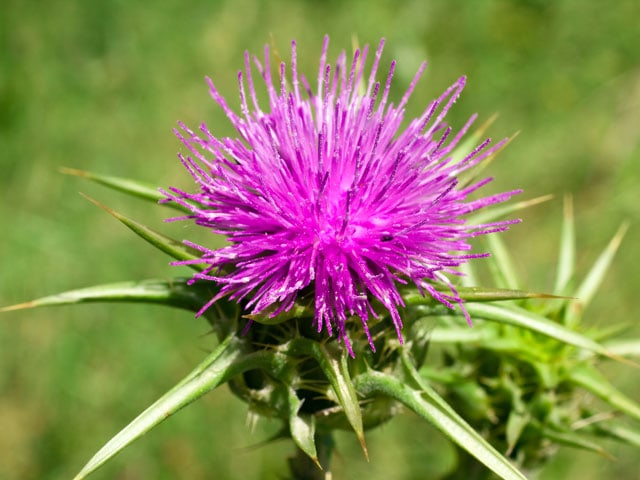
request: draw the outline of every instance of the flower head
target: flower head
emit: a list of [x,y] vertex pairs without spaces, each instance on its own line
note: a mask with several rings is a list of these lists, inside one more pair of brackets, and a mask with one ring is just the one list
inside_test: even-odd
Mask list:
[[[423,63],[397,106],[388,100],[395,61],[382,85],[375,78],[385,41],[380,42],[367,79],[364,73],[369,47],[356,51],[349,64],[343,51],[333,66],[327,62],[328,37],[324,41],[316,87],[297,71],[296,44],[292,41],[291,72],[283,62],[274,78],[267,46],[263,63],[245,53],[245,71],[238,74],[242,115],[235,113],[208,78],[212,98],[222,107],[240,138],[218,138],[203,124],[199,136],[182,124],[176,133],[190,152],[189,156],[178,155],[200,188],[195,194],[170,187],[166,198],[188,207],[193,214],[184,217],[227,237],[229,245],[215,250],[190,243],[203,254],[199,262],[208,265],[193,278],[215,281],[221,288],[206,308],[221,297],[246,301],[245,308],[252,314],[267,312],[274,316],[290,308],[303,290],[315,292],[315,327],[332,335],[335,330],[352,353],[346,326],[357,317],[373,346],[367,324],[382,313],[372,306],[376,301],[387,311],[401,340],[402,320],[398,309],[404,305],[398,286],[413,283],[422,294],[428,294],[453,309],[455,302],[466,312],[456,290],[444,274],[458,274],[456,267],[483,254],[469,254],[468,238],[506,229],[510,222],[468,226],[462,216],[507,199],[516,191],[470,200],[470,195],[492,179],[461,186],[456,177],[491,155],[503,144],[485,141],[464,158],[455,160],[451,153],[473,121],[475,116],[456,134],[444,122],[445,115],[460,94],[466,80],[463,76],[427,107],[421,116],[402,126],[406,104],[427,64]],[[269,102],[267,112],[258,105],[251,62],[266,85]],[[439,292],[433,282],[449,284],[451,294]]]

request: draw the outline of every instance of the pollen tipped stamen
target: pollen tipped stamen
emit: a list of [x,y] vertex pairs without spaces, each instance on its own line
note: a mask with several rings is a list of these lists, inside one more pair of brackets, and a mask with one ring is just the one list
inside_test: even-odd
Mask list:
[[249,89],[249,94],[252,100],[253,105],[256,113],[260,113],[261,111],[258,103],[254,85],[251,69],[251,58],[248,50],[245,54],[245,71],[248,89]]
[[392,78],[395,71],[396,63],[395,61],[392,61],[390,67],[387,77],[382,99],[378,108],[379,112],[384,112],[388,98],[390,90]]
[[362,50],[361,55],[356,65],[356,73],[353,86],[352,95],[352,102],[357,102],[363,98],[362,83],[363,74],[369,49],[368,45],[365,45]]
[[292,40],[291,45],[291,59],[292,79],[292,83],[294,91],[295,99],[299,102],[301,98],[299,88],[299,81],[297,67],[297,53],[296,42]]
[[414,76],[407,90],[403,96],[397,108],[398,110],[402,110],[404,108],[412,94],[427,66],[427,61],[422,62],[418,70]]
[[324,73],[329,42],[329,36],[325,36],[324,39],[320,61],[320,65],[318,79],[318,97],[321,98],[323,97],[324,79]]
[[380,41],[377,48],[373,64],[371,70],[369,78],[368,86],[367,87],[366,96],[371,96],[371,90],[373,86],[376,82],[376,76],[384,47],[385,43],[385,39],[383,37]]

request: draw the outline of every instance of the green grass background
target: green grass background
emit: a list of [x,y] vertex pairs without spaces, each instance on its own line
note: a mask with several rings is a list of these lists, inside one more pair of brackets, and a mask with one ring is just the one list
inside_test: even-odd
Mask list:
[[[168,266],[169,262],[76,193],[82,190],[115,208],[181,238],[198,234],[183,225],[162,226],[164,210],[57,173],[58,166],[67,166],[142,179],[162,186],[191,184],[174,154],[181,147],[170,131],[179,119],[194,127],[204,120],[220,134],[232,133],[224,117],[209,98],[203,76],[210,75],[233,106],[237,105],[236,75],[245,49],[259,54],[271,35],[285,59],[291,38],[298,39],[300,68],[314,78],[323,34],[331,34],[331,58],[357,38],[360,43],[376,43],[382,35],[388,39],[383,62],[399,59],[393,94],[400,97],[422,59],[429,60],[427,75],[415,93],[408,113],[419,114],[427,102],[462,74],[469,75],[468,87],[449,118],[458,126],[475,111],[483,118],[500,113],[490,132],[497,139],[521,130],[520,135],[489,169],[496,179],[487,192],[524,187],[523,199],[553,193],[556,200],[523,213],[524,222],[505,235],[530,289],[550,289],[564,193],[574,195],[579,241],[579,269],[583,274],[622,221],[632,226],[599,296],[586,315],[590,325],[638,321],[637,287],[640,276],[638,231],[640,194],[640,4],[635,0],[609,2],[572,0],[404,1],[379,0],[339,1],[152,1],[3,0],[0,13],[0,304],[6,305],[64,290],[100,283],[187,273]],[[0,479],[70,479],[99,446],[190,370],[214,344],[204,323],[187,313],[151,307],[100,305],[18,312],[0,315]],[[97,479],[283,478],[291,446],[285,442],[247,451],[277,427],[265,421],[252,430],[246,423],[246,407],[221,388],[148,434],[93,477]],[[335,478],[398,479],[431,478],[451,467],[451,451],[436,431],[407,414],[368,435],[371,463],[365,461],[353,436],[339,435]],[[541,478],[636,478],[640,465],[637,450],[611,446],[618,462],[564,449]],[[640,371],[625,367],[608,369],[613,381],[637,400],[640,396]]]

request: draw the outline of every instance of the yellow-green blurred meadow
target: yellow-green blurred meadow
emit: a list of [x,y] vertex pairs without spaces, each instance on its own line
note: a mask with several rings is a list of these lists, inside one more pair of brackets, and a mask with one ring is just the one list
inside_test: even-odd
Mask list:
[[[354,45],[388,40],[382,64],[398,59],[393,94],[401,96],[423,58],[430,66],[414,94],[408,113],[419,114],[429,100],[464,73],[469,85],[448,118],[457,126],[476,111],[482,121],[499,114],[489,133],[495,138],[521,133],[489,168],[495,179],[488,192],[524,188],[523,199],[552,193],[556,198],[521,214],[524,221],[505,236],[530,289],[541,291],[551,287],[564,194],[573,195],[577,221],[580,273],[584,273],[622,222],[630,221],[630,229],[604,285],[586,316],[589,326],[628,322],[640,334],[637,289],[640,279],[640,3],[636,0],[610,2],[574,0],[400,1],[396,0],[320,1],[152,1],[3,0],[0,11],[0,305],[13,304],[60,291],[101,283],[186,274],[82,197],[79,190],[120,211],[181,239],[194,233],[182,225],[163,225],[165,210],[59,173],[61,165],[140,179],[162,186],[190,186],[190,179],[175,157],[181,146],[171,131],[179,119],[195,128],[203,120],[220,135],[232,132],[210,96],[203,77],[210,75],[232,106],[238,105],[236,71],[242,66],[244,49],[261,55],[264,43],[274,42],[282,58],[288,58],[291,38],[298,41],[300,69],[315,78],[323,34],[331,35],[330,57]],[[69,479],[105,441],[192,369],[215,343],[204,322],[183,311],[131,305],[89,305],[0,314],[0,479]],[[247,423],[246,408],[222,387],[152,431],[94,475],[95,479],[283,479],[292,446],[285,441],[250,450],[279,427],[267,422],[253,426]],[[353,435],[339,435],[334,479],[434,479],[451,467],[452,453],[439,433],[407,414],[367,435],[371,460],[367,464]],[[542,475],[541,479],[637,478],[640,462],[637,450],[607,444],[618,461],[565,449]],[[640,399],[640,368],[608,368],[612,381],[635,399]]]

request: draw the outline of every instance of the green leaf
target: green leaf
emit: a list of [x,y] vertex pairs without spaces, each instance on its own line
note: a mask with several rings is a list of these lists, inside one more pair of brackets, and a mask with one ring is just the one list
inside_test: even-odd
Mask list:
[[484,350],[493,351],[501,357],[509,356],[530,364],[535,368],[542,362],[549,362],[549,354],[540,344],[536,344],[530,341],[524,336],[513,335],[505,336],[488,339],[482,343],[481,348]]
[[[562,298],[548,294],[529,292],[518,290],[498,288],[468,287],[456,287],[459,296],[465,303],[480,302],[486,302],[516,300],[531,299],[549,299]],[[416,289],[406,289],[400,293],[406,305],[431,305],[442,306],[440,302],[428,295],[423,297]],[[450,289],[444,285],[435,285],[436,289],[443,293],[450,293]]]
[[198,282],[190,286],[186,284],[190,279],[178,277],[170,280],[158,279],[113,283],[69,291],[45,297],[20,304],[2,308],[0,312],[23,309],[51,306],[57,306],[86,303],[106,302],[149,303],[190,310],[197,311],[215,295],[210,282]]
[[485,329],[480,326],[476,326],[472,328],[466,326],[461,328],[459,327],[438,327],[427,333],[425,332],[429,339],[429,342],[436,344],[447,343],[476,343],[485,342],[496,338],[497,332],[493,329]]
[[632,338],[634,339],[609,341],[604,343],[607,349],[614,354],[621,356],[640,356],[640,339],[636,338]]
[[606,378],[591,365],[581,364],[567,372],[568,380],[574,384],[580,386],[600,398],[611,406],[640,421],[640,405],[629,398],[608,382]]
[[154,427],[211,390],[222,384],[241,371],[243,366],[241,361],[244,351],[244,342],[234,336],[230,336],[215,349],[195,370],[152,405],[148,408],[104,445],[89,461],[73,480],[83,479],[131,443]]
[[[512,137],[505,139],[504,143],[496,150],[488,156],[479,164],[472,169],[462,172],[459,176],[461,188],[465,188],[476,182],[482,171],[488,167],[493,161],[519,134],[517,131]],[[452,152],[453,161],[457,163],[463,160],[471,151],[477,147],[484,130],[498,117],[494,114],[480,129],[480,131],[475,133],[464,141],[459,147]]]
[[564,202],[564,210],[559,253],[557,274],[554,289],[554,294],[561,295],[566,294],[569,283],[573,277],[575,266],[575,228],[572,197],[566,195]]
[[618,422],[607,421],[605,422],[598,422],[588,427],[591,430],[597,435],[611,438],[620,441],[640,449],[640,431],[631,428]]
[[[507,289],[488,288],[476,287],[457,287],[458,294],[463,301],[468,302],[482,302],[516,300],[529,299],[545,299],[562,298],[546,294]],[[299,318],[314,317],[313,304],[295,302],[293,306],[288,310],[279,314],[275,317],[271,317],[271,312],[276,311],[279,307],[275,306],[259,314],[248,314],[243,317],[264,324],[277,324],[295,318]],[[430,296],[423,296],[415,288],[411,289],[405,289],[401,294],[406,306],[415,305],[430,305],[441,306],[442,304]],[[444,293],[450,293],[450,289],[444,285],[436,285],[435,288]]]
[[456,400],[456,404],[461,414],[470,421],[487,420],[494,422],[497,421],[491,398],[487,392],[476,379],[470,380],[463,377],[456,381],[448,384],[447,388]]
[[473,319],[483,319],[524,328],[544,335],[564,343],[589,350],[608,357],[618,359],[618,357],[614,355],[601,345],[588,338],[561,325],[553,322],[546,318],[518,307],[510,306],[500,306],[489,304],[471,303],[465,306]]
[[567,310],[567,316],[565,323],[570,326],[577,324],[581,314],[588,305],[601,284],[608,269],[629,225],[624,223],[619,229],[605,249],[598,258],[593,266],[573,296],[577,299],[572,302]]
[[[111,209],[105,206],[96,200],[86,195],[81,194],[86,198],[93,203],[114,217],[130,229],[139,236],[155,247],[172,257],[180,261],[197,260],[200,258],[200,252],[193,248],[187,246],[180,242],[150,228]],[[197,271],[202,270],[201,264],[189,264],[188,266]]]
[[[160,193],[157,186],[131,179],[120,177],[104,175],[86,171],[64,167],[59,169],[62,173],[90,180],[113,189],[132,196],[157,203],[166,198],[163,194]],[[174,202],[160,203],[162,205],[185,212],[191,212],[188,208]]]
[[375,371],[360,374],[354,379],[357,390],[367,396],[375,394],[388,396],[395,399],[432,424],[461,448],[465,450],[497,475],[506,480],[522,480],[527,478],[520,472],[461,417],[423,380],[409,363],[408,368],[412,379],[418,384],[416,389],[394,376]]
[[587,276],[577,290],[575,295],[584,307],[588,305],[602,282],[614,256],[628,228],[628,224],[623,224],[616,233],[610,242],[595,263]]
[[290,341],[286,346],[286,352],[296,355],[302,354],[312,356],[317,362],[331,385],[336,396],[336,400],[341,406],[347,419],[357,436],[366,457],[369,458],[365,440],[362,419],[362,414],[356,391],[350,376],[348,368],[346,351],[332,344],[322,344],[306,338],[299,337]]
[[516,408],[510,410],[505,429],[507,444],[507,449],[506,454],[510,455],[515,447],[523,432],[526,426],[528,426],[531,420],[531,416],[529,411],[523,408]]
[[242,317],[262,324],[269,325],[275,325],[296,318],[313,317],[313,306],[307,303],[303,304],[295,302],[290,309],[280,313],[273,318],[272,313],[278,310],[280,306],[276,304],[266,309],[262,312],[258,314],[246,314]]
[[546,195],[515,203],[510,203],[496,207],[485,209],[476,214],[469,217],[468,222],[469,225],[478,225],[495,221],[505,217],[513,213],[536,205],[547,201],[554,197],[552,195]]
[[84,478],[138,438],[160,423],[212,390],[244,372],[255,369],[263,369],[279,379],[290,376],[291,363],[286,355],[278,352],[263,350],[251,352],[247,340],[231,334],[195,369],[173,388],[143,412],[101,448],[73,480],[79,480]]
[[451,153],[451,158],[450,165],[454,165],[459,163],[471,153],[485,137],[485,133],[493,123],[494,123],[498,116],[496,113],[491,116],[480,127],[476,129],[470,134],[464,136],[462,142],[457,145],[455,149]]
[[460,265],[459,270],[461,274],[459,281],[463,287],[472,287],[479,283],[475,268],[474,267],[475,264],[472,262],[468,262]]
[[488,244],[488,249],[491,253],[490,261],[490,265],[494,278],[494,283],[501,287],[513,290],[520,290],[520,285],[513,260],[501,236],[497,235],[487,235],[485,239]]
[[531,414],[523,399],[523,392],[517,382],[513,381],[511,375],[514,373],[510,372],[502,377],[501,388],[507,392],[511,399],[511,406],[505,430],[507,445],[507,455],[511,454],[522,434],[525,428],[531,422]]
[[291,436],[295,444],[317,465],[319,469],[322,469],[318,458],[315,441],[315,417],[311,415],[299,414],[299,411],[302,405],[302,401],[297,396],[295,390],[290,388],[288,397],[289,409],[289,428]]
[[559,430],[543,427],[539,429],[543,435],[554,442],[559,444],[592,452],[599,454],[611,460],[614,459],[603,447],[591,440],[585,437],[584,433],[576,432],[565,429]]

